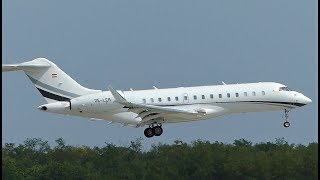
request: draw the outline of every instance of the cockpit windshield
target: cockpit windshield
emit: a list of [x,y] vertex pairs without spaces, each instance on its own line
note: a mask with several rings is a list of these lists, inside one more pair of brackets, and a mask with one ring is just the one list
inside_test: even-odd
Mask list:
[[279,91],[290,91],[288,87],[281,87],[280,86]]

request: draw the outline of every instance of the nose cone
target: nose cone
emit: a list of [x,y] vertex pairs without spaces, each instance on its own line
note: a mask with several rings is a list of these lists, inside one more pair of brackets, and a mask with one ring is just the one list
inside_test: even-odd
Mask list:
[[304,95],[302,93],[298,101],[299,103],[299,100],[302,104],[306,105],[312,102],[312,100]]
[[304,100],[306,104],[311,103],[313,101],[311,99],[305,96]]

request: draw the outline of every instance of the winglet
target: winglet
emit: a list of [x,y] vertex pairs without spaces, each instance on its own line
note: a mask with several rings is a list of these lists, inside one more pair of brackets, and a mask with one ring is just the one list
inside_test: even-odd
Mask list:
[[108,86],[108,88],[113,96],[114,96],[115,100],[115,102],[122,104],[126,104],[129,102],[127,101],[126,100],[126,99],[120,95],[117,91],[112,88],[112,86]]

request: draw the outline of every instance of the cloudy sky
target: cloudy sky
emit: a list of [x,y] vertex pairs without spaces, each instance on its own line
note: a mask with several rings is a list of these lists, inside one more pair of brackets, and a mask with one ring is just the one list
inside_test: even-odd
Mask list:
[[318,28],[318,6],[316,0],[270,0],[266,1],[238,0],[223,1],[219,0],[184,1],[128,0],[65,1],[31,0],[25,1],[11,0],[2,2],[2,63],[14,63],[32,60],[38,57],[47,57],[82,85],[90,88],[106,90],[109,85],[121,90],[150,88],[154,85],[160,88],[221,84],[221,80],[227,83],[238,83],[271,81],[286,84],[289,88],[301,92],[313,100],[311,104],[290,112],[290,128],[283,128],[282,111],[229,115],[204,121],[186,123],[170,124],[164,126],[164,134],[160,137],[148,139],[143,137],[143,128],[122,127],[116,124],[109,125],[105,122],[91,122],[84,118],[58,115],[40,112],[36,107],[46,103],[23,72],[3,73],[2,82],[2,137],[3,143],[9,142],[20,143],[29,138],[42,138],[52,143],[59,137],[64,138],[68,144],[75,145],[102,146],[105,142],[125,146],[137,138],[142,137],[145,147],[159,143],[171,143],[177,139],[189,142],[199,139],[231,143],[236,139],[244,138],[253,142],[271,141],[282,137],[290,143],[299,143],[306,144],[317,141],[318,125],[318,77]]

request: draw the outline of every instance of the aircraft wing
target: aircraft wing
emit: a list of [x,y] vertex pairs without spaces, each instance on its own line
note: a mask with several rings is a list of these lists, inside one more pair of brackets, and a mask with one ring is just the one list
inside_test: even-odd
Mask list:
[[125,106],[123,107],[129,109],[127,110],[135,113],[143,120],[139,123],[142,124],[148,124],[148,121],[150,121],[154,119],[160,118],[167,115],[174,114],[178,114],[193,115],[195,116],[200,115],[204,115],[205,113],[194,110],[182,110],[180,109],[157,106],[154,105],[140,104],[129,102],[110,86],[108,88],[114,97],[116,102]]

